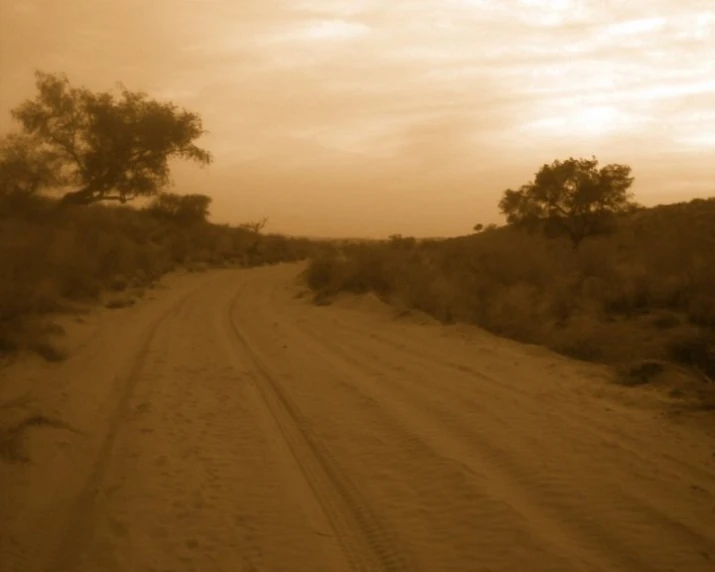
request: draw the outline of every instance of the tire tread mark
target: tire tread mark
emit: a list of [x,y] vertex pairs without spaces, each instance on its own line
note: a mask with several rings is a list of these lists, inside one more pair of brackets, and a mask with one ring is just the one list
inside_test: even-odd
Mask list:
[[52,565],[48,568],[48,572],[60,572],[73,569],[79,555],[72,551],[76,547],[76,541],[70,540],[76,532],[86,526],[86,509],[93,504],[94,498],[111,458],[118,432],[144,365],[151,345],[161,325],[181,311],[191,297],[198,291],[199,287],[195,287],[176,302],[145,332],[137,346],[128,372],[124,375],[124,379],[115,391],[120,391],[119,400],[112,413],[108,427],[91,470],[89,477],[74,506],[74,510],[67,528],[67,533],[60,544]]
[[[407,395],[407,399],[436,417],[442,420],[443,424],[448,430],[473,446],[478,446],[484,451],[484,455],[492,459],[492,465],[505,474],[509,474],[527,471],[518,471],[511,456],[485,442],[480,442],[474,439],[474,435],[469,432],[475,430],[464,425],[455,418],[450,418],[447,412],[432,403],[424,392],[419,391],[419,384],[411,387],[412,395]],[[669,526],[674,533],[678,532],[683,537],[692,542],[698,542],[705,546],[712,545],[712,539],[683,524],[668,513],[662,511],[644,501],[641,497],[623,490],[618,492],[621,507],[631,506],[648,513],[652,521],[659,521]],[[375,354],[366,352],[365,356],[370,360],[360,360],[346,352],[339,344],[322,337],[315,337],[314,332],[304,332],[308,337],[312,337],[314,343],[321,343],[327,346],[343,361],[353,367],[365,369],[382,362],[385,367],[389,367],[389,363],[383,361]],[[630,553],[623,552],[630,559]],[[614,541],[611,546],[618,546]],[[365,366],[371,362],[372,366]]]
[[306,424],[303,416],[281,388],[265,363],[237,326],[233,318],[235,307],[241,293],[239,289],[230,305],[229,320],[232,331],[265,383],[254,383],[257,390],[276,423],[296,462],[332,526],[336,537],[348,559],[353,570],[369,572],[408,572],[415,569],[394,547],[393,539],[354,484],[324,448],[303,429]]
[[[388,337],[366,331],[361,328],[352,327],[344,322],[335,322],[337,326],[347,333],[369,335],[382,344],[388,345],[408,355],[414,360],[424,361],[429,360],[435,361],[444,367],[462,374],[466,374],[480,379],[518,398],[526,397],[528,401],[535,403],[534,394],[520,388],[516,385],[498,380],[495,376],[488,375],[471,366],[462,364],[434,355],[428,355],[395,341]],[[598,419],[581,412],[570,412],[569,416],[553,412],[545,412],[543,407],[538,406],[540,416],[547,413],[562,423],[567,423],[581,431],[599,438],[601,437],[589,427],[593,425],[609,435],[613,434],[613,438],[609,438],[609,445],[622,450],[626,455],[638,457],[641,463],[649,462],[638,452],[638,442],[631,440],[632,446],[624,439],[624,435],[613,433],[612,427]],[[676,464],[684,470],[697,474],[699,478],[710,480],[714,477],[714,473],[705,468],[694,465],[665,453],[661,453],[660,458]],[[527,401],[521,400],[522,404],[533,409],[535,405],[528,405]],[[314,339],[324,340],[323,336]]]

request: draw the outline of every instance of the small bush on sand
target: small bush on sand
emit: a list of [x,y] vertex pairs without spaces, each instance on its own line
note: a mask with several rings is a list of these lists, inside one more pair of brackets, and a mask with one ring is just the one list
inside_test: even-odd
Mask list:
[[674,338],[669,344],[670,356],[675,362],[692,367],[708,378],[715,378],[715,335],[703,332],[701,333],[694,333]]
[[642,360],[622,366],[618,371],[618,382],[622,385],[631,386],[644,385],[653,382],[659,376],[665,372],[667,366],[664,362],[656,360]]
[[112,298],[108,300],[105,304],[106,307],[110,309],[118,309],[125,308],[131,306],[135,304],[135,300],[131,298],[127,297],[122,297],[120,298]]

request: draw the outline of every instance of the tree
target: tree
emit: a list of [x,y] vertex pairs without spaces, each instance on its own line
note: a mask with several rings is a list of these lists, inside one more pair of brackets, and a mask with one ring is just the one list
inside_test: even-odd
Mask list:
[[204,165],[212,161],[210,153],[196,146],[193,141],[204,133],[200,117],[169,103],[163,103],[152,100],[144,93],[131,92],[122,86],[118,97],[108,93],[93,93],[85,88],[73,88],[65,75],[49,74],[37,71],[35,75],[38,92],[35,100],[28,100],[10,112],[20,122],[25,132],[40,142],[47,151],[55,154],[61,162],[66,174],[66,182],[80,188],[67,193],[62,198],[61,204],[85,204],[106,200],[117,200],[123,203],[138,196],[152,196],[169,183],[168,159],[175,157],[194,160]]
[[255,262],[259,260],[260,256],[260,247],[262,240],[260,232],[261,233],[268,221],[267,216],[258,221],[239,224],[239,228],[249,232],[249,236],[246,251],[250,261]]
[[209,206],[212,200],[211,198],[205,195],[198,194],[180,195],[172,193],[161,192],[146,209],[155,217],[175,222],[181,225],[188,226],[206,221],[209,213]]
[[50,150],[42,148],[36,141],[25,135],[14,133],[6,136],[0,140],[0,196],[28,196],[33,195],[44,188],[59,186],[63,183],[61,159]]
[[239,225],[239,229],[240,228],[247,230],[253,234],[258,235],[263,229],[266,225],[269,220],[265,217],[259,221],[253,222],[243,223]]
[[498,205],[502,214],[506,215],[508,224],[530,230],[540,230],[550,237],[567,235],[576,249],[585,237],[610,231],[616,214],[630,211],[636,206],[628,190],[633,182],[630,166],[611,164],[598,169],[598,160],[592,159],[570,159],[543,165],[533,181],[516,190],[507,189]]

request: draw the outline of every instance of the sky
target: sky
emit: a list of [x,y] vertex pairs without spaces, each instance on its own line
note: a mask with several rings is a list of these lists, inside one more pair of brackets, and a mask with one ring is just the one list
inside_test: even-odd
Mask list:
[[98,91],[114,90],[117,83],[199,113],[208,132],[197,143],[213,153],[214,163],[205,169],[186,162],[173,165],[174,193],[204,193],[212,197],[212,221],[232,224],[268,218],[267,231],[324,237],[449,236],[468,234],[476,223],[503,223],[497,204],[504,190],[528,183],[543,164],[572,157],[596,157],[602,165],[622,162],[633,167],[635,199],[647,206],[715,195],[715,2],[707,0],[261,0],[0,0],[0,134],[16,128],[8,111],[35,94],[34,70],[65,73],[72,84]]

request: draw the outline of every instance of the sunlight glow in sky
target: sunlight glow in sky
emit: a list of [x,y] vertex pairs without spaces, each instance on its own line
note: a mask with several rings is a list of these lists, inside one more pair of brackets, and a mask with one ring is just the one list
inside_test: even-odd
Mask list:
[[111,90],[117,81],[201,113],[209,133],[200,143],[214,153],[216,163],[206,170],[178,163],[174,170],[175,192],[204,192],[214,197],[213,220],[234,223],[269,216],[269,230],[309,235],[385,236],[394,233],[423,236],[467,234],[475,223],[501,222],[496,205],[504,189],[528,182],[543,163],[572,156],[597,156],[602,164],[621,161],[634,167],[636,198],[647,205],[715,194],[715,8],[712,0],[633,0],[625,3],[582,0],[263,0],[254,2],[230,0],[72,0],[17,0],[0,4],[0,133],[14,128],[7,111],[34,93],[33,70],[66,72],[72,82],[98,90]]

